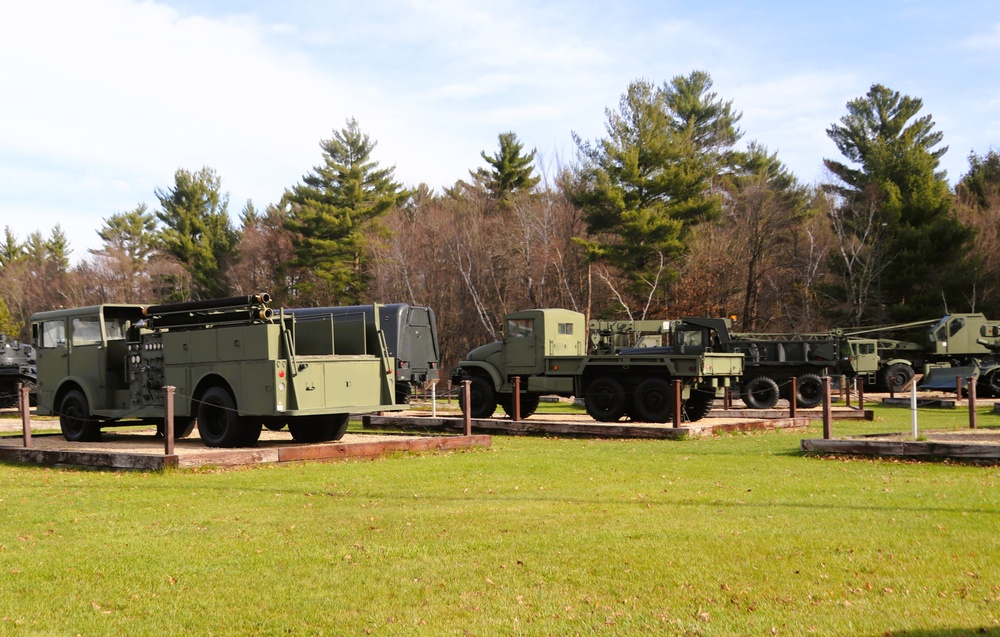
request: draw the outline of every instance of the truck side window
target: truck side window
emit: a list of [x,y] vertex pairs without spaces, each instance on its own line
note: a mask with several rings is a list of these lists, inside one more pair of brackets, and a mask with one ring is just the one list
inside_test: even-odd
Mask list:
[[65,347],[66,343],[65,324],[64,320],[58,320],[54,321],[48,321],[40,324],[38,333],[39,339],[36,345],[40,348],[48,348]]
[[573,323],[558,323],[558,334],[563,335],[573,335]]
[[965,322],[964,318],[956,318],[949,327],[949,335],[952,336],[956,334],[960,330],[964,327]]
[[511,338],[533,338],[534,319],[508,319],[507,324],[507,336]]
[[77,317],[72,320],[72,343],[74,346],[98,344],[102,342],[100,322],[99,318],[95,317]]
[[108,341],[119,340],[124,340],[126,337],[129,324],[128,320],[118,319],[114,319],[112,320],[107,320],[105,323],[106,336]]

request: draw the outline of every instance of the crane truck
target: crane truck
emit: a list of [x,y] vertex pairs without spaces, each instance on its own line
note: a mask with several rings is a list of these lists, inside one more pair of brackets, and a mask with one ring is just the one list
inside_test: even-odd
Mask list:
[[[683,418],[695,422],[708,414],[718,391],[737,379],[743,372],[743,355],[736,353],[715,353],[694,342],[674,342],[671,351],[650,348],[614,351],[612,346],[600,343],[602,335],[592,331],[593,348],[588,344],[584,314],[566,309],[531,309],[508,314],[505,318],[503,340],[477,348],[470,352],[451,373],[451,382],[458,384],[467,380],[470,384],[469,410],[473,418],[490,418],[499,404],[508,415],[514,416],[513,403],[514,379],[519,378],[521,417],[528,417],[537,409],[540,396],[545,394],[582,398],[588,414],[597,421],[614,422],[626,417],[643,422],[668,422],[674,414],[674,380],[680,381]],[[670,333],[670,322],[661,322],[659,329],[662,334]]]
[[176,436],[189,436],[196,424],[202,441],[209,447],[254,446],[264,426],[277,430],[286,425],[296,442],[319,442],[339,439],[346,431],[350,412],[402,410],[394,399],[393,359],[387,354],[376,307],[373,321],[361,316],[335,323],[330,315],[302,321],[268,307],[269,294],[251,296],[157,305],[110,304],[39,312],[30,318],[37,361],[37,414],[58,416],[63,435],[70,441],[99,441],[102,428],[141,422],[164,424],[166,386],[175,386]]

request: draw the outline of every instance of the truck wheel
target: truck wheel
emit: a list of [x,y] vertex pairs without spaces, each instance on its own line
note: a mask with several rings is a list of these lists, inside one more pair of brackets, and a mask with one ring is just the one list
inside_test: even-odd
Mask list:
[[796,379],[797,392],[796,397],[796,403],[799,408],[811,408],[815,407],[821,403],[823,399],[823,382],[819,376],[815,374],[803,374]]
[[[497,397],[490,381],[483,377],[479,376],[473,376],[470,380],[470,414],[472,418],[482,419],[492,417],[497,405]],[[460,385],[459,394],[459,403],[462,408],[464,413],[465,408],[464,401],[464,393]]]
[[83,393],[77,390],[70,390],[61,401],[59,412],[60,428],[66,440],[76,442],[86,442],[99,441],[101,436],[100,427],[100,422],[91,418],[88,401]]
[[713,405],[715,397],[714,391],[698,389],[692,388],[689,398],[684,402],[684,412],[687,421],[692,422],[698,421],[708,415]]
[[348,426],[350,414],[331,414],[319,416],[301,416],[290,418],[288,422],[288,428],[294,440],[301,443],[315,443],[339,440],[346,432]]
[[[174,424],[174,436],[175,440],[185,438],[192,434],[196,424],[196,419],[192,417],[187,418],[176,418]],[[157,428],[157,435],[161,437],[165,436],[166,426],[164,421],[161,419],[156,422]]]
[[914,374],[913,368],[909,365],[905,363],[897,363],[888,367],[884,372],[883,381],[887,390],[892,391],[898,391],[904,386],[913,378]]
[[260,417],[241,417],[240,422],[241,431],[237,445],[240,447],[252,447],[257,445],[263,428],[263,423]]
[[202,396],[198,404],[197,425],[201,439],[209,447],[235,447],[240,443],[242,424],[237,412],[235,403],[228,391],[220,387],[210,387]]
[[994,368],[985,374],[980,376],[977,382],[977,390],[981,392],[983,397],[1000,397],[1000,368]]
[[607,376],[603,376],[596,379],[590,383],[586,390],[585,405],[587,412],[593,419],[603,422],[615,422],[621,419],[625,412],[627,403],[625,392],[621,383],[615,379]]
[[670,382],[661,378],[654,377],[643,380],[636,388],[630,412],[634,415],[635,419],[641,422],[652,422],[659,423],[671,421],[673,413],[673,401],[672,390]]
[[772,378],[764,376],[757,376],[746,381],[743,385],[741,391],[741,397],[747,406],[754,409],[768,409],[773,407],[777,403],[779,396],[779,389],[777,383]]
[[[540,398],[540,394],[530,393],[522,393],[520,399],[520,415],[521,419],[525,419],[534,414],[538,407]],[[513,394],[502,394],[498,401],[506,414],[512,418],[514,417],[513,400]]]

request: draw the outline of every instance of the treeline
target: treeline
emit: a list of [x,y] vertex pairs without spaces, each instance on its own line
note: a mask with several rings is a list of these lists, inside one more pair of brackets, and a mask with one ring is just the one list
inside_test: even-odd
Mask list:
[[1000,154],[969,155],[969,170],[952,190],[938,164],[947,147],[920,100],[877,85],[847,104],[847,113],[826,130],[843,157],[823,160],[829,176],[820,184],[803,184],[759,141],[745,139],[734,104],[716,94],[709,74],[696,71],[660,84],[632,81],[616,107],[606,109],[605,136],[590,141],[573,134],[578,152],[570,166],[540,167],[513,132],[500,133],[496,150],[481,153],[485,164],[439,194],[425,184],[406,188],[374,156],[376,145],[353,119],[321,144],[322,162],[262,210],[249,203],[234,220],[220,176],[210,168],[176,171],[173,186],[155,191],[157,205],[109,215],[98,232],[103,244],[71,268],[69,241],[60,227],[19,240],[7,227],[0,251],[0,331],[28,340],[28,319],[35,310],[113,302],[155,303],[269,292],[280,307],[391,302],[431,305],[438,315],[445,369],[468,351],[497,337],[504,313],[529,307],[567,307],[601,317],[735,316],[738,330],[802,331],[937,317],[949,311],[982,311],[1000,317]]

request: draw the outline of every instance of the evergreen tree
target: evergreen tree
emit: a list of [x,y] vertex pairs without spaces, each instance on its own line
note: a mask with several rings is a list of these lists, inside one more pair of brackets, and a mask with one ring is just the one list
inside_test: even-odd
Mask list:
[[[947,290],[946,274],[960,259],[971,234],[951,213],[951,194],[943,171],[939,171],[939,160],[948,147],[938,147],[944,135],[935,128],[931,115],[917,117],[923,101],[875,84],[865,97],[847,102],[848,114],[826,131],[850,164],[827,159],[823,162],[838,180],[825,188],[838,198],[836,214],[851,221],[845,225],[845,233],[865,243],[865,252],[858,252],[863,271],[873,273],[858,290],[875,282],[879,291],[855,295],[854,302],[874,307],[876,311],[867,315],[869,319],[885,315],[901,321],[940,315]],[[833,266],[844,273],[843,255],[835,256]],[[857,316],[864,316],[862,307],[858,307]],[[959,298],[945,299],[956,304]]]
[[332,139],[321,141],[324,163],[305,176],[301,183],[285,193],[284,202],[289,208],[286,226],[293,234],[294,258],[291,266],[309,271],[313,276],[299,285],[299,291],[314,301],[327,304],[353,304],[362,302],[367,285],[365,270],[365,245],[364,231],[372,226],[380,216],[407,198],[408,194],[393,178],[394,167],[382,168],[371,157],[377,143],[362,133],[356,120],[351,118],[344,129],[334,132]]
[[706,74],[697,72],[688,77],[678,76],[659,89],[646,81],[634,81],[622,97],[617,111],[607,110],[606,137],[592,144],[574,135],[582,162],[576,167],[572,201],[581,208],[591,240],[581,241],[591,261],[607,261],[632,280],[633,304],[656,291],[665,276],[671,275],[668,265],[684,252],[686,230],[692,225],[718,216],[721,211],[721,195],[712,192],[711,184],[718,171],[721,153],[741,136],[734,126],[740,115],[733,113],[729,102],[721,102],[708,90],[712,83]]
[[48,260],[57,273],[64,274],[69,271],[69,255],[73,252],[69,247],[69,241],[60,224],[57,224],[53,229],[49,237],[45,243],[45,248]]
[[156,216],[149,211],[146,203],[140,203],[134,210],[124,213],[116,213],[104,221],[104,227],[97,232],[104,243],[103,252],[109,253],[120,254],[138,270],[142,263],[146,262],[155,251]]
[[540,177],[534,176],[532,164],[536,155],[535,149],[526,155],[522,154],[523,146],[513,131],[499,134],[499,151],[492,156],[487,155],[485,151],[480,152],[482,157],[491,168],[480,168],[469,173],[483,184],[494,200],[503,208],[508,207],[516,194],[522,192],[531,192],[540,181]]
[[5,226],[4,240],[0,247],[0,268],[18,260],[24,256],[25,249],[23,245],[19,243],[10,226]]
[[956,193],[970,205],[983,209],[995,204],[1000,198],[1000,154],[995,150],[990,150],[987,154],[981,157],[972,152],[969,157],[970,171],[964,175],[956,186]]
[[238,233],[233,229],[228,212],[229,195],[221,192],[221,179],[211,168],[205,167],[195,173],[182,169],[176,170],[174,187],[166,190],[160,189],[154,190],[162,209],[156,212],[157,217],[164,225],[159,234],[159,240],[165,252],[173,256],[190,272],[193,283],[192,295],[196,300],[226,296],[227,290],[221,272],[224,262],[238,241]]

